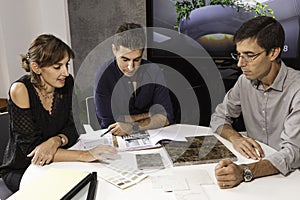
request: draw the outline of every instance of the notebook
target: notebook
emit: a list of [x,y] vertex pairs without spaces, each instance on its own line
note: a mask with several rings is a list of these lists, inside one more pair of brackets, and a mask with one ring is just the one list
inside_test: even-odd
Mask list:
[[79,183],[89,175],[89,173],[85,172],[68,170],[62,169],[51,168],[45,172],[45,173],[29,184],[25,186],[11,196],[10,195],[9,200],[20,200],[24,199],[37,200],[41,199],[46,200],[61,199]]

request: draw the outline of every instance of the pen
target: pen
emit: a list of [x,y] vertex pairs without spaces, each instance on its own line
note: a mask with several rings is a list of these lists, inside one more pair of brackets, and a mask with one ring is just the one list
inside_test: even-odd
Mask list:
[[107,134],[107,133],[111,131],[111,129],[108,129],[107,131],[100,135],[100,137],[102,137]]

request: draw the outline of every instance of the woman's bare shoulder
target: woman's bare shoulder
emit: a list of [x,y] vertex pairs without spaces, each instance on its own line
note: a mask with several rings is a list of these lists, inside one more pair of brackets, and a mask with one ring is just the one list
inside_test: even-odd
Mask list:
[[19,82],[14,82],[16,83],[13,83],[10,89],[10,95],[11,99],[18,107],[23,108],[28,108],[30,107],[28,91],[26,87],[23,83]]

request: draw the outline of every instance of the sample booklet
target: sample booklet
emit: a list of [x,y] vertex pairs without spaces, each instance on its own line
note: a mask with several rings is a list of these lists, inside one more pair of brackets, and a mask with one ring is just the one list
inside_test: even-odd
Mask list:
[[107,134],[103,137],[99,137],[104,131],[105,133],[105,129],[102,130],[93,132],[93,133],[86,134],[82,134],[80,137],[80,141],[81,145],[84,149],[90,149],[100,144],[104,144],[111,145],[117,147],[119,151],[125,151],[138,150],[156,148],[161,147],[161,145],[160,141],[165,141],[166,140],[170,141],[174,139],[175,135],[173,134],[160,134],[160,133],[159,129],[152,131],[142,131],[126,136],[112,136],[111,134]]
[[120,149],[118,150],[125,150],[123,151],[132,150],[139,150],[153,148],[161,147],[161,145],[160,144],[156,144],[155,142],[151,140],[150,134],[146,131],[139,131],[141,132],[134,133],[127,136],[117,137],[116,138],[117,144],[115,141],[114,145]]

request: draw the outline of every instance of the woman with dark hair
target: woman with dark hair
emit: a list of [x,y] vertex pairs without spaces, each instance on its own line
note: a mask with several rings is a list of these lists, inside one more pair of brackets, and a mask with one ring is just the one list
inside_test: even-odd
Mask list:
[[5,183],[10,190],[14,192],[18,190],[21,179],[26,169],[31,163],[42,166],[51,162],[62,161],[78,161],[89,162],[103,159],[99,154],[115,154],[116,150],[112,147],[104,145],[100,145],[89,151],[71,150],[66,150],[77,142],[78,136],[73,119],[72,112],[72,93],[74,81],[68,70],[69,61],[74,58],[74,54],[71,48],[61,40],[52,35],[44,34],[39,36],[32,42],[26,55],[21,55],[22,59],[22,67],[31,75],[25,75],[13,83],[10,88],[9,92],[8,111],[10,115],[10,138],[6,150],[0,172]]

